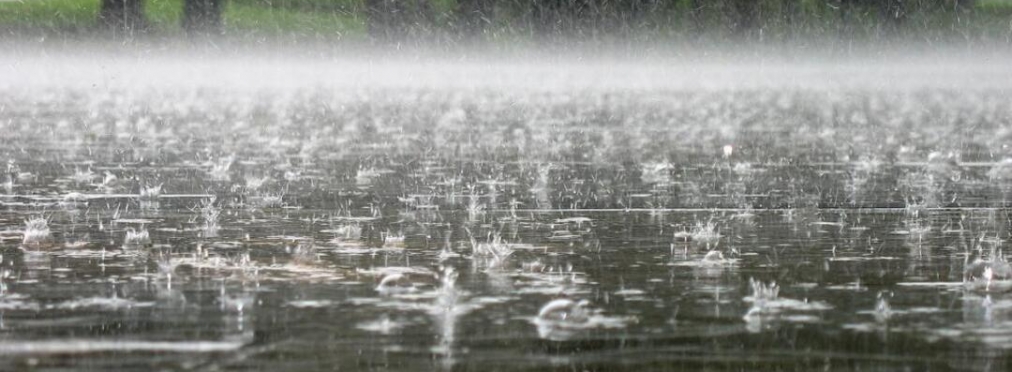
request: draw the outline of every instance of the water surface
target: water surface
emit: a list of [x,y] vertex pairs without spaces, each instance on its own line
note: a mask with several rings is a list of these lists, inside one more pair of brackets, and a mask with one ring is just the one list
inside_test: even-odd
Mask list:
[[543,64],[296,62],[220,60],[18,59],[0,81],[0,159],[7,161],[0,198],[0,365],[5,369],[87,367],[106,370],[198,369],[321,370],[346,369],[435,369],[1006,370],[1012,343],[1012,302],[1002,249],[1009,233],[1012,159],[1008,69],[985,64],[763,66],[750,64]]

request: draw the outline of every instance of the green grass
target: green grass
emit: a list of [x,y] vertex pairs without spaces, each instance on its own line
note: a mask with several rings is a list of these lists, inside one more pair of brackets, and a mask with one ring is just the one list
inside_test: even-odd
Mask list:
[[153,31],[171,33],[176,32],[180,32],[179,27],[180,29],[182,10],[182,0],[145,0],[145,15]]
[[[231,34],[270,37],[288,36],[301,37],[341,37],[349,35],[362,35],[365,31],[365,20],[355,12],[342,10],[316,12],[306,7],[283,8],[264,5],[265,1],[233,1],[227,5],[223,15],[226,31]],[[94,29],[101,0],[21,0],[17,1],[0,1],[0,28],[11,28],[52,33],[65,33],[70,34]],[[181,33],[182,0],[146,0],[145,5],[145,14],[153,33],[167,35]],[[358,1],[341,1],[354,10]]]
[[[223,15],[227,34],[237,38],[295,40],[303,38],[316,39],[365,38],[367,27],[362,0],[229,0]],[[36,34],[71,37],[95,32],[97,15],[101,0],[0,0],[0,30],[16,30],[26,35]],[[985,38],[1012,39],[1012,32],[1008,25],[1012,10],[1012,0],[978,0],[975,13],[957,16],[954,12],[927,11],[909,13],[904,34],[915,38],[978,37]],[[798,18],[790,25],[777,18],[780,3],[775,1],[764,2],[764,13],[771,17],[762,22],[764,34],[773,39],[807,35],[837,37],[845,27],[853,38],[875,39],[882,33],[876,12],[856,13],[844,24],[839,11],[828,6],[824,0],[800,0]],[[649,16],[653,23],[643,35],[664,40],[696,35],[711,35],[715,41],[730,35],[728,11],[715,6],[708,6],[701,10],[697,20],[690,19],[687,6],[689,0],[673,1]],[[182,33],[180,26],[183,0],[145,0],[145,12],[152,35],[176,36]],[[512,43],[535,37],[521,21],[525,10],[516,3],[502,2],[496,12],[492,41]],[[457,0],[429,0],[431,18],[416,27],[421,33],[451,28]]]
[[979,0],[976,3],[976,7],[984,9],[1012,9],[1012,0]]
[[325,38],[342,37],[350,35],[364,35],[366,27],[365,20],[357,14],[343,11],[327,12],[316,12],[291,9],[266,7],[238,2],[233,2],[226,8],[224,16],[227,31],[254,36],[268,36]]
[[0,27],[31,28],[71,31],[89,28],[94,24],[100,0],[23,0],[15,1],[0,2]]
[[230,5],[253,6],[266,8],[283,9],[307,12],[317,12],[332,13],[339,12],[350,13],[359,11],[362,7],[362,0],[230,0]]

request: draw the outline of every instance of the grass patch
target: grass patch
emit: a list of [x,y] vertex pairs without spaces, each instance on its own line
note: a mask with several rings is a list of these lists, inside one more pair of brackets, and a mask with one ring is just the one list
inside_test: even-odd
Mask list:
[[20,0],[16,1],[0,1],[0,27],[27,28],[33,28],[64,32],[69,32],[91,28],[95,23],[97,13],[99,8],[100,0]]
[[317,12],[275,7],[267,7],[239,2],[233,2],[226,7],[224,17],[225,26],[228,33],[245,34],[252,36],[276,36],[298,38],[332,38],[365,33],[366,27],[366,21],[356,13],[340,11],[326,12]]
[[181,32],[181,21],[183,4],[183,0],[147,0],[145,3],[145,15],[153,32],[174,33]]
[[252,6],[266,8],[281,9],[306,12],[340,13],[338,12],[351,13],[359,11],[363,8],[363,0],[230,0],[229,5]]
[[[240,36],[261,37],[286,37],[300,38],[305,37],[332,38],[365,33],[366,22],[363,16],[357,11],[360,2],[351,0],[328,2],[319,1],[315,7],[311,0],[292,1],[295,5],[288,7],[265,0],[228,1],[223,16],[227,33]],[[0,28],[70,35],[95,29],[101,0],[26,0],[0,1]],[[180,34],[183,0],[146,0],[144,11],[152,33],[163,35]]]
[[[842,39],[868,40],[899,35],[917,40],[1012,40],[1009,18],[1012,14],[1012,0],[978,0],[973,12],[944,11],[940,8],[912,9],[897,32],[890,31],[878,12],[867,6],[853,8],[847,17],[838,9],[821,0],[799,0],[797,12],[790,22],[786,21],[779,2],[764,2],[763,15],[759,20],[763,36],[772,40],[823,36],[830,41]],[[363,38],[367,33],[367,22],[363,0],[228,0],[223,15],[227,35],[241,39],[277,39],[282,40]],[[101,0],[0,0],[0,30],[9,31],[11,35],[36,35],[57,37],[94,36]],[[635,31],[637,37],[664,40],[708,37],[718,41],[734,36],[730,25],[734,20],[726,10],[706,2],[693,14],[690,0],[678,0],[658,8],[645,16],[645,27]],[[527,18],[529,10],[521,6],[527,2],[498,3],[487,39],[494,43],[520,43],[537,37]],[[414,36],[436,40],[442,31],[453,31],[456,26],[455,11],[459,0],[428,0],[422,15],[410,27]],[[173,37],[182,34],[181,23],[183,0],[145,0],[145,13],[152,35]],[[574,35],[591,35],[594,42],[608,40],[608,32],[590,26],[573,30]]]
[[1012,9],[1012,0],[979,0],[976,3],[976,7],[984,9]]

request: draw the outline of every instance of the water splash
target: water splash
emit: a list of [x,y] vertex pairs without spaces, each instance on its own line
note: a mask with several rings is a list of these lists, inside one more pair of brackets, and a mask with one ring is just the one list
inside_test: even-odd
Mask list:
[[25,227],[23,235],[24,235],[22,242],[26,245],[38,245],[47,240],[50,236],[49,220],[47,218],[39,216],[40,217],[33,217],[25,220]]
[[634,317],[621,317],[604,315],[602,311],[592,308],[587,300],[577,300],[566,298],[560,298],[548,302],[540,308],[537,315],[530,320],[535,327],[540,338],[556,341],[564,341],[578,337],[587,331],[595,329],[620,329],[635,321]]

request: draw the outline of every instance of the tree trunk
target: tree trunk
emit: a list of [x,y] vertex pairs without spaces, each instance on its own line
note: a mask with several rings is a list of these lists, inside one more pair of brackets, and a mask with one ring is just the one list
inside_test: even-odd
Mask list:
[[[647,19],[650,11],[655,9],[658,5],[657,0],[630,0],[622,2],[617,2],[607,11],[613,14],[604,14],[603,16],[606,20],[610,30],[617,30],[630,35],[634,35],[638,32],[645,32],[648,23]],[[607,4],[607,1],[601,1],[601,3]]]
[[99,23],[105,28],[116,31],[141,31],[146,30],[148,25],[143,12],[143,0],[102,0],[101,6],[98,17]]
[[693,26],[693,30],[697,36],[703,34],[707,28],[704,19],[704,6],[705,8],[704,0],[689,0],[689,6],[688,13]]
[[879,4],[881,13],[884,19],[893,26],[897,26],[905,19],[907,10],[903,0],[882,0]]
[[971,11],[976,5],[976,0],[955,0],[955,6],[957,10],[966,11]]
[[881,24],[885,29],[886,32],[892,34],[898,32],[902,23],[905,19],[907,10],[903,0],[882,0],[878,3],[881,20]]
[[427,33],[431,32],[432,20],[432,10],[427,0],[365,0],[365,10],[368,21],[368,32],[372,38],[382,41],[402,41],[414,38],[420,38]]
[[532,0],[531,12],[532,28],[536,35],[549,38],[559,36],[563,31],[567,22],[567,16],[569,9],[571,0]]
[[734,18],[733,33],[737,36],[745,38],[751,38],[757,27],[757,23],[759,7],[758,0],[732,0]]
[[799,0],[783,0],[781,9],[782,13],[783,21],[786,27],[790,28],[794,26],[798,17],[800,9]]
[[855,8],[854,0],[832,0],[835,7],[839,14],[840,28],[840,35],[846,38],[852,37],[854,32],[853,15]]
[[382,40],[389,39],[392,33],[393,21],[394,17],[393,10],[393,5],[390,0],[365,0],[364,3],[367,20],[367,26],[369,35],[373,38]]
[[224,0],[185,0],[183,8],[182,26],[188,34],[219,34],[223,33],[223,26],[222,17]]
[[485,33],[491,24],[495,5],[493,0],[458,0],[458,17],[460,24],[460,31],[463,37],[469,39],[476,38]]

